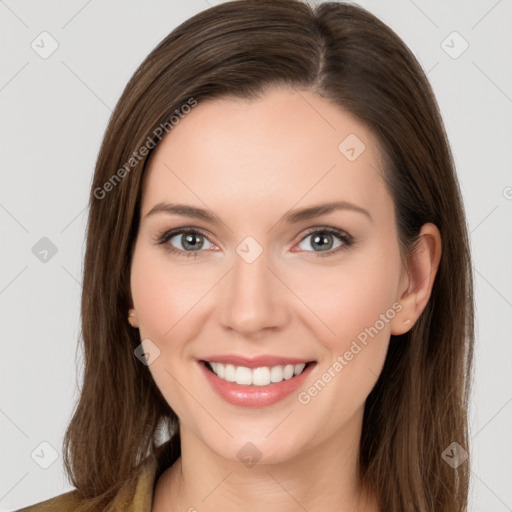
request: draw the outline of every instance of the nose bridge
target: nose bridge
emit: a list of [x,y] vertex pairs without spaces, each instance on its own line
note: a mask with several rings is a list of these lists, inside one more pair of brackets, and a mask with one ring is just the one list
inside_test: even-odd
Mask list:
[[236,248],[236,252],[233,256],[233,269],[228,275],[226,285],[222,292],[221,303],[221,316],[224,326],[245,334],[251,334],[268,327],[279,327],[286,321],[286,306],[281,283],[267,267],[272,265],[268,252],[252,238],[248,237]]

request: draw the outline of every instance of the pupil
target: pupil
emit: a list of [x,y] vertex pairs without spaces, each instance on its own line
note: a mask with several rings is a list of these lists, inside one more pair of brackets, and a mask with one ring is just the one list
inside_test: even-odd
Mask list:
[[196,250],[200,247],[201,243],[200,236],[199,236],[195,234],[186,234],[184,238],[185,242],[183,245],[186,248]]
[[313,244],[318,246],[321,250],[329,250],[332,246],[333,245],[332,240],[332,236],[329,234],[321,234],[323,235],[318,235],[314,236],[313,240]]

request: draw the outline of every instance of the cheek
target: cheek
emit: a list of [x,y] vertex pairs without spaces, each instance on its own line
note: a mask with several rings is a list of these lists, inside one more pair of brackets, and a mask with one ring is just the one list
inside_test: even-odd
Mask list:
[[334,425],[344,421],[355,411],[362,406],[381,372],[386,356],[390,337],[391,323],[400,307],[396,301],[397,284],[400,276],[401,263],[397,247],[388,247],[382,242],[349,258],[336,268],[315,269],[314,279],[304,279],[303,273],[297,293],[315,314],[315,317],[307,313],[303,317],[325,352],[318,370],[317,379],[309,389],[304,389],[298,400],[302,405],[310,404],[320,417],[330,417]]
[[170,339],[181,339],[175,335],[186,325],[194,325],[193,319],[195,311],[194,307],[198,302],[211,288],[215,281],[214,277],[209,278],[202,273],[193,271],[194,265],[186,263],[182,266],[175,264],[171,265],[163,248],[136,248],[132,261],[131,276],[131,288],[134,306],[137,311],[140,326],[141,336],[148,337],[153,337],[163,343]]
[[325,351],[315,379],[311,383],[309,388],[304,388],[298,396],[298,401],[310,415],[323,419],[334,429],[338,425],[347,423],[354,413],[362,407],[380,375],[386,357],[390,336],[390,323],[397,311],[394,297],[396,273],[377,261],[373,266],[364,265],[357,271],[353,270],[347,274],[341,273],[334,280],[331,272],[329,278],[315,280],[318,286],[312,287],[304,287],[303,292],[308,294],[307,302],[322,322],[312,319],[308,327],[316,333],[316,338]]
[[189,398],[180,383],[186,382],[188,369],[182,363],[188,340],[193,339],[196,334],[194,330],[198,322],[194,321],[194,305],[205,292],[204,287],[208,284],[200,279],[191,279],[191,273],[187,268],[169,264],[165,250],[136,246],[132,261],[130,283],[133,303],[138,315],[141,340],[149,339],[158,347],[159,355],[148,367],[154,381],[168,403],[179,417],[187,417],[187,405]]
[[300,281],[295,277],[294,289],[297,294],[314,314],[314,316],[306,313],[310,329],[314,329],[316,336],[326,348],[336,352],[343,351],[351,341],[363,333],[359,338],[364,338],[365,330],[375,327],[384,338],[389,337],[390,327],[389,323],[395,315],[397,285],[400,275],[400,258],[393,250],[387,252],[375,250],[369,252],[363,257],[356,256],[344,262],[337,267],[313,269],[311,279],[304,279],[307,271],[301,273]]
[[[345,290],[337,293],[338,308],[330,307],[328,313],[334,325],[334,330],[341,335],[342,339],[352,339],[357,338],[364,341],[364,333],[375,327],[385,337],[389,335],[390,328],[389,323],[394,313],[393,305],[395,298],[394,292],[396,285],[391,273],[383,271],[377,265],[377,268],[366,268],[364,274],[345,281]],[[378,335],[372,329],[373,336]]]

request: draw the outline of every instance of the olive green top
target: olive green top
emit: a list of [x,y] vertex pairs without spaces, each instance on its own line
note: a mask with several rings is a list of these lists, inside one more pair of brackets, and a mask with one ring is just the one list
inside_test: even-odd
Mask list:
[[[158,478],[168,464],[169,450],[171,447],[169,442],[165,444],[168,449],[162,451],[156,456],[149,457],[144,461],[134,479],[126,483],[121,489],[107,508],[108,512],[151,512],[154,491]],[[17,512],[68,512],[75,511],[77,506],[76,489],[18,510]]]

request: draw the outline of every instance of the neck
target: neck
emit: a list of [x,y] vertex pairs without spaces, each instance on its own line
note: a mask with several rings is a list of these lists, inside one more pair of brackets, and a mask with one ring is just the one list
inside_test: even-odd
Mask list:
[[375,498],[361,487],[358,477],[358,459],[361,424],[358,420],[349,432],[343,432],[308,449],[290,459],[277,463],[248,465],[221,457],[198,439],[194,433],[185,428],[181,428],[182,455],[168,471],[163,483],[165,487],[165,509],[172,511],[237,511],[294,512],[298,510],[330,512],[378,512]]

